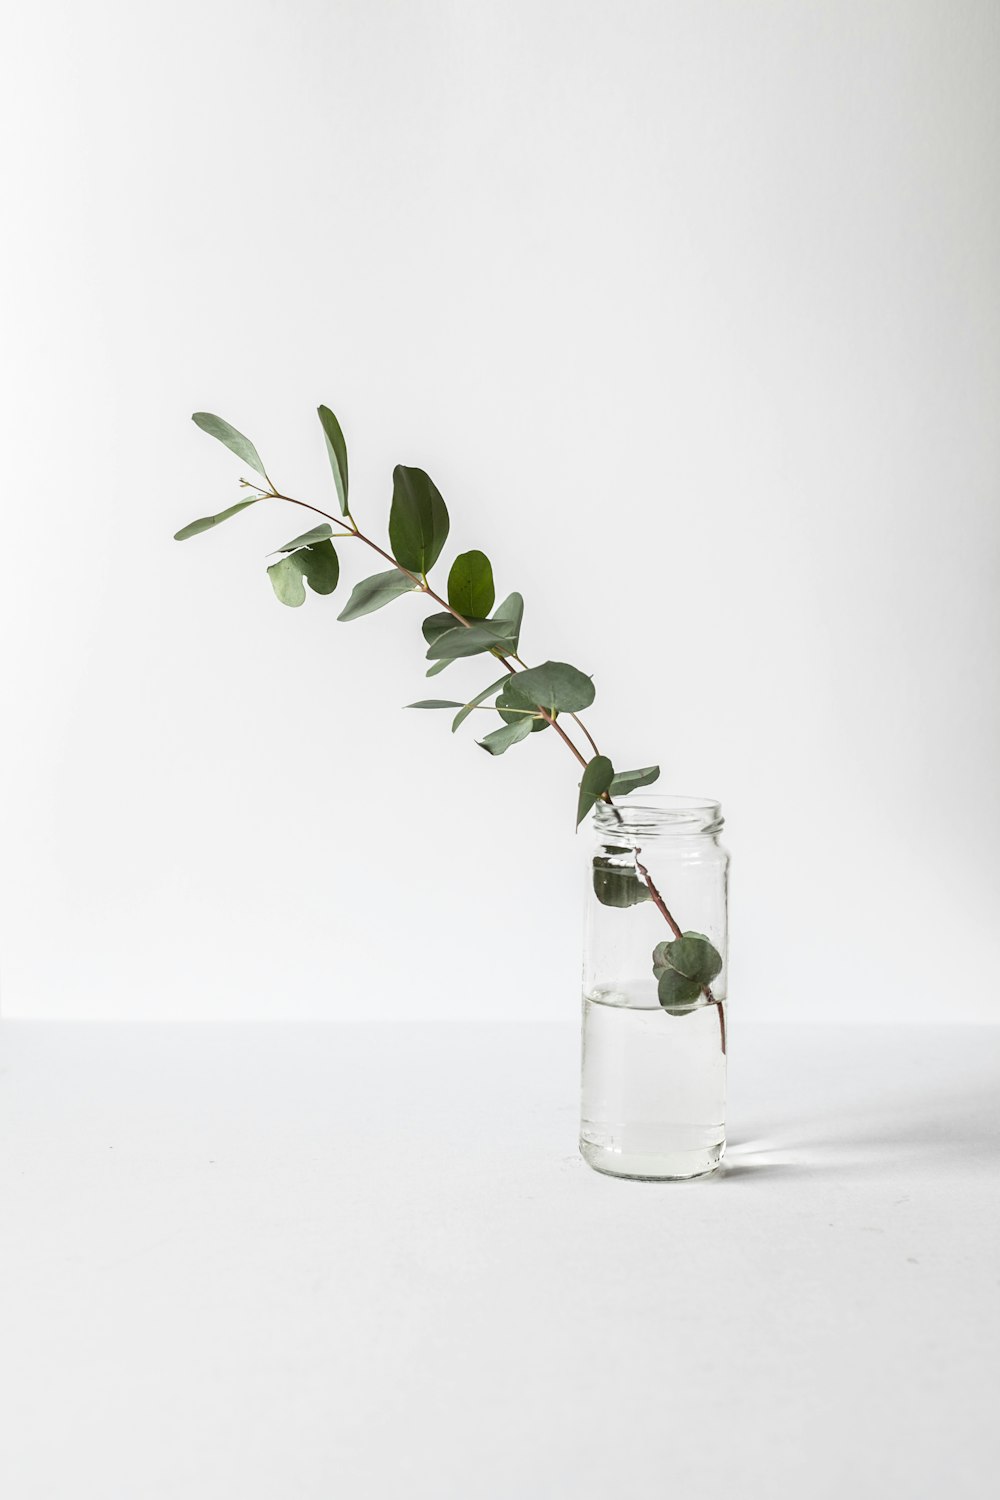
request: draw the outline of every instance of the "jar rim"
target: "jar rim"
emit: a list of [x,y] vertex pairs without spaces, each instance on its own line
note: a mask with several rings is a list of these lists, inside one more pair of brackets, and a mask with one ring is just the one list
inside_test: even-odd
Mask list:
[[640,832],[646,835],[659,833],[666,834],[717,833],[724,825],[721,804],[712,798],[668,793],[651,792],[645,789],[640,789],[616,798],[613,805],[599,801],[594,808],[593,821],[603,837],[609,834],[629,836]]

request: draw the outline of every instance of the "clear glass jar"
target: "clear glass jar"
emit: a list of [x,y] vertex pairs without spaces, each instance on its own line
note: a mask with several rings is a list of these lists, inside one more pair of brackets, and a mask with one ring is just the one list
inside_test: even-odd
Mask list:
[[[596,841],[589,863],[583,989],[583,1032],[580,1150],[588,1164],[605,1174],[649,1180],[685,1179],[710,1173],[720,1165],[725,1148],[727,925],[728,854],[717,838],[724,824],[719,804],[701,799],[651,794],[641,790],[610,804],[598,803],[592,818]],[[674,946],[685,932],[693,936]]]

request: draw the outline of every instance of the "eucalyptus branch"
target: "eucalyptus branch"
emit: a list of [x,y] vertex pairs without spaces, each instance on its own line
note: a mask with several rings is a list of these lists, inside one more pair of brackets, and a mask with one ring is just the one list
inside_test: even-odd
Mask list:
[[[323,522],[275,550],[278,560],[266,568],[278,601],[295,608],[305,602],[307,585],[317,595],[331,594],[339,584],[340,564],[333,540],[357,540],[389,564],[389,570],[358,582],[338,619],[348,622],[383,607],[402,594],[424,595],[441,608],[422,622],[430,676],[467,657],[492,656],[503,665],[504,675],[467,703],[441,699],[422,700],[409,707],[435,709],[454,708],[453,733],[474,709],[497,713],[500,723],[478,743],[495,757],[536,732],[551,728],[582,768],[577,803],[577,827],[600,800],[611,806],[622,829],[625,825],[613,799],[653,783],[660,774],[656,765],[617,773],[580,716],[595,700],[592,678],[568,663],[548,661],[530,668],[518,653],[524,599],[514,592],[496,607],[492,565],[480,550],[460,554],[450,568],[445,595],[432,588],[427,577],[440,556],[451,528],[447,508],[432,479],[421,469],[399,465],[394,469],[388,550],[361,531],[350,510],[346,443],[338,419],[327,406],[318,408],[339,505],[339,515],[280,491],[272,482],[252,442],[213,413],[195,413],[194,423],[233,451],[265,480],[266,487],[241,478],[246,497],[222,512],[192,522],[175,534],[179,541],[212,528],[261,500],[274,499],[309,511]],[[723,1053],[726,1049],[724,1005],[712,992],[710,983],[722,969],[722,958],[704,935],[681,931],[635,848],[619,852],[633,860],[633,873],[617,860],[595,860],[594,890],[602,904],[624,908],[649,898],[669,926],[674,939],[657,944],[652,961],[661,1006],[680,1015],[703,1001],[718,1008]],[[585,755],[562,720],[571,719],[593,753]]]

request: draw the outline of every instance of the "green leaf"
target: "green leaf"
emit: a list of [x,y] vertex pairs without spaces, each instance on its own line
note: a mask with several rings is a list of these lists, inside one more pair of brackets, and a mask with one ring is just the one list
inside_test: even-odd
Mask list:
[[698,932],[688,931],[682,937],[666,945],[663,955],[666,964],[677,973],[702,988],[710,984],[722,969],[722,958],[708,938]]
[[456,628],[464,629],[448,611],[439,611],[428,616],[422,621],[421,626],[425,641],[430,645],[446,632]]
[[191,418],[199,428],[221,442],[267,480],[268,477],[255,447],[247,438],[223,419],[210,413],[196,411]]
[[441,632],[431,643],[427,652],[427,658],[431,660],[446,659],[450,660],[472,656],[496,649],[506,654],[514,649],[513,640],[505,632],[509,627],[494,621],[478,621],[469,627],[455,625],[453,629]]
[[[599,799],[609,788],[614,774],[612,763],[606,756],[597,755],[586,765],[580,785],[576,822],[577,827]],[[522,677],[530,674],[524,673]]]
[[190,523],[177,532],[174,536],[174,540],[183,540],[200,533],[211,529],[257,502],[258,496],[252,499],[240,501],[227,509],[215,515],[201,518]]
[[654,947],[653,954],[653,968],[655,974],[659,969],[670,966],[668,956],[671,945],[671,940],[663,940]]
[[551,661],[517,674],[515,692],[523,700],[545,708],[549,712],[575,712],[590,706],[594,702],[595,691],[592,679],[568,664]]
[[452,663],[449,659],[444,659],[438,661],[428,669],[425,675],[429,677],[437,675]]
[[322,426],[340,508],[343,515],[348,515],[348,466],[346,445],[342,430],[334,413],[327,406],[321,405],[316,409]]
[[492,755],[496,756],[502,754],[514,744],[527,737],[531,731],[531,718],[523,717],[520,723],[512,724],[507,724],[487,734],[482,741],[477,742]]
[[407,708],[422,709],[430,709],[457,708],[462,706],[458,701],[448,700],[430,699],[432,700],[422,700],[406,705]]
[[[475,697],[463,706],[455,717],[452,724],[452,733],[456,731],[474,709],[478,707],[493,693],[503,686],[509,675],[505,673],[501,678],[491,684]],[[434,672],[446,663],[438,663],[437,667],[430,670]]]
[[505,722],[511,723],[529,713],[533,714],[531,731],[536,732],[549,728],[549,722],[540,716],[536,706],[526,702],[518,697],[514,686],[516,679],[513,675],[507,678],[507,685],[496,701],[496,708]]
[[511,654],[516,654],[523,617],[524,605],[523,597],[519,593],[513,592],[495,610],[491,618],[494,625],[505,628],[512,643]]
[[441,495],[427,474],[420,468],[397,465],[393,472],[394,485],[389,524],[389,534],[393,555],[403,567],[422,577],[429,571],[440,554],[449,533],[448,513]]
[[415,586],[410,578],[395,568],[372,576],[358,583],[354,588],[345,608],[337,618],[341,621],[350,621],[381,608],[404,593],[415,592]]
[[321,595],[328,595],[334,591],[339,580],[339,560],[330,540],[323,540],[314,545],[303,548],[283,557],[267,569],[276,597],[283,603],[292,607],[299,607],[305,600],[304,578],[313,591]]
[[611,796],[625,795],[634,790],[651,784],[658,779],[661,770],[657,765],[636,770],[617,772],[610,788]]
[[281,553],[289,553],[298,549],[329,538],[333,535],[332,529],[328,523],[324,523],[299,536],[283,546],[275,550]]
[[305,602],[306,592],[302,574],[294,556],[283,558],[276,563],[268,567],[267,572],[275,594],[279,601],[290,607],[299,607]]
[[671,1014],[685,1014],[698,1007],[701,1001],[701,987],[695,982],[687,979],[670,968],[665,968],[658,974],[658,999],[661,1006]]
[[456,559],[449,573],[447,590],[449,606],[468,619],[486,619],[495,602],[495,591],[492,567],[486,555],[477,549],[460,554]]
[[630,907],[651,899],[650,893],[644,882],[640,880],[633,866],[624,865],[615,860],[599,856],[593,860],[593,889],[598,900],[604,905],[621,909]]

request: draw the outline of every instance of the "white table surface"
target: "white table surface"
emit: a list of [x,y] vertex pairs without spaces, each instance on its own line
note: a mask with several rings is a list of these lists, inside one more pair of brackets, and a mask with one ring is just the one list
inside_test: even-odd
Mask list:
[[142,1026],[5,1023],[0,1029],[0,1491],[6,1500],[335,1500],[377,1496],[469,1500],[626,1500],[630,1497],[945,1500],[991,1492],[998,1466],[998,1093],[1000,1028],[908,1029],[745,1026],[732,1022],[730,1157],[720,1177],[686,1185],[631,1184],[595,1175],[575,1154],[577,1040],[573,1026],[503,1024]]

